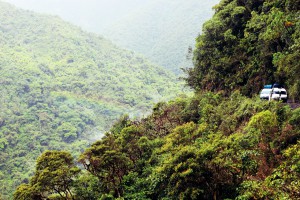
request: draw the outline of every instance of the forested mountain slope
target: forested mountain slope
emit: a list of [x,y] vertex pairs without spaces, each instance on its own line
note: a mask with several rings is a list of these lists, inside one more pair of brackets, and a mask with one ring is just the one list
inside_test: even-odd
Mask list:
[[[105,135],[102,139],[94,143],[81,154],[77,162],[81,163],[81,170],[69,153],[64,151],[46,151],[37,159],[35,171],[31,179],[18,187],[14,194],[16,200],[35,199],[178,199],[202,199],[206,200],[231,199],[240,200],[263,199],[300,199],[300,149],[300,108],[293,109],[287,104],[277,101],[262,101],[255,93],[265,81],[282,80],[278,75],[281,66],[286,76],[282,82],[286,84],[293,97],[297,100],[299,76],[298,52],[299,42],[299,0],[273,0],[263,1],[223,0],[216,8],[216,13],[211,21],[206,22],[203,35],[198,37],[194,60],[195,67],[189,69],[187,81],[196,91],[194,96],[175,98],[167,103],[160,102],[154,106],[151,114],[140,120],[132,120],[125,116],[119,119]],[[247,45],[246,53],[242,44]],[[241,38],[247,41],[240,43]],[[249,98],[243,94],[254,97]]]
[[[283,69],[287,76],[284,80],[293,95],[297,94],[297,83],[299,79],[298,56],[299,0],[274,0],[262,1],[223,0],[216,8],[216,13],[211,21],[206,23],[204,34],[198,38],[198,42],[194,57],[195,67],[188,70],[188,82],[196,91],[194,96],[177,98],[167,103],[161,101],[153,107],[152,114],[140,120],[131,120],[127,117],[122,117],[101,140],[97,141],[84,151],[78,160],[85,169],[81,171],[76,165],[68,152],[49,151],[42,154],[37,161],[37,168],[29,183],[20,185],[14,195],[15,199],[59,198],[86,199],[190,199],[216,200],[230,199],[241,200],[264,199],[284,199],[293,200],[300,199],[300,187],[299,183],[300,173],[299,151],[300,143],[300,108],[293,109],[287,104],[276,101],[261,101],[254,92],[259,89],[264,79],[269,82],[276,78],[280,66],[277,62],[284,64]],[[247,54],[239,43],[240,38],[250,39]],[[289,42],[282,43],[288,39],[279,33],[278,26],[289,32]],[[262,74],[261,64],[267,61],[270,65],[262,65],[271,71]],[[239,76],[250,81],[240,86]],[[244,65],[240,65],[240,59],[246,59]],[[241,94],[253,95],[252,99]],[[245,56],[238,59],[235,55],[242,56],[244,52]],[[239,28],[244,26],[248,33]],[[263,46],[259,46],[257,40],[261,41]],[[61,184],[64,179],[69,181]],[[270,67],[274,63],[274,69]]]
[[[246,200],[255,199],[299,199],[299,189],[300,167],[299,163],[300,115],[300,108],[292,111],[285,103],[262,101],[258,98],[249,98],[242,96],[238,91],[228,97],[223,97],[222,94],[206,93],[198,94],[191,98],[179,98],[167,103],[160,103],[155,106],[152,114],[140,121],[134,121],[122,117],[103,138],[90,146],[80,157],[79,161],[86,170],[80,171],[74,164],[74,160],[70,158],[70,153],[50,151],[43,154],[37,161],[37,168],[34,175],[29,183],[20,185],[15,193],[15,200],[35,199],[39,197],[58,198],[58,191],[63,197],[71,196],[75,199],[193,199],[213,200],[226,199]],[[71,180],[61,184],[64,179]]]
[[195,43],[195,38],[202,30],[198,28],[207,20],[212,16],[213,12],[212,7],[220,1],[218,0],[155,0],[148,4],[148,5],[124,18],[117,23],[107,29],[103,34],[114,42],[127,48],[141,53],[149,58],[153,61],[168,69],[170,69],[178,74],[182,73],[181,68],[191,66],[191,61],[186,59],[189,47],[193,47]]
[[286,0],[280,1],[276,0],[268,1],[261,0],[257,1],[249,1],[231,0],[229,1],[222,1],[216,8],[216,13],[211,20],[205,23],[203,30],[203,34],[197,38],[196,50],[194,53],[194,67],[188,70],[189,78],[187,79],[190,86],[197,90],[224,91],[229,94],[232,90],[239,89],[244,94],[251,96],[257,94],[264,84],[270,84],[277,82],[284,84],[287,88],[292,100],[299,100],[300,94],[300,66],[299,62],[300,48],[300,22],[299,18],[300,0]]
[[220,1],[218,0],[123,0],[84,0],[45,0],[41,1],[37,0],[5,0],[26,9],[58,15],[64,19],[82,27],[87,30],[99,33],[107,38],[111,39],[114,43],[143,54],[152,61],[178,74],[182,74],[180,68],[192,66],[191,60],[186,60],[189,46],[193,47],[195,43],[195,38],[202,30],[198,28],[208,19],[212,16],[213,12],[212,7]]
[[47,149],[71,149],[77,154],[88,145],[88,139],[94,137],[99,138],[115,119],[124,113],[128,113],[132,116],[142,116],[146,114],[154,102],[173,96],[179,92],[179,85],[174,75],[152,64],[142,57],[116,47],[110,42],[96,35],[87,33],[76,27],[63,21],[57,17],[38,15],[32,12],[20,10],[6,3],[0,2],[0,71],[1,81],[0,94],[0,193],[8,194],[22,181],[26,182],[33,169],[35,160],[39,154]]

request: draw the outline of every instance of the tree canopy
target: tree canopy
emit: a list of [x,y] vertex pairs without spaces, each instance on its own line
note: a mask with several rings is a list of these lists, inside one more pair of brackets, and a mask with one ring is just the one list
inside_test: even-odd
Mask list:
[[194,67],[186,70],[188,75],[187,81],[190,86],[196,90],[221,91],[228,93],[238,89],[244,94],[250,96],[257,94],[262,85],[277,82],[284,84],[288,88],[290,96],[293,100],[299,100],[300,89],[299,80],[299,64],[296,60],[299,53],[299,1],[290,0],[280,1],[276,0],[268,1],[264,1],[222,0],[218,5],[214,7],[216,13],[211,20],[207,21],[203,27],[203,33],[197,39],[196,49],[194,53]]
[[[259,99],[256,94],[263,84],[275,81],[286,85],[292,99],[297,100],[299,76],[297,57],[299,33],[299,0],[277,0],[265,1],[223,0],[215,7],[216,15],[204,25],[204,33],[197,38],[197,45],[194,54],[194,68],[187,69],[187,83],[196,90],[193,96],[182,95],[167,102],[158,102],[153,108],[150,114],[139,119],[124,115],[115,122],[102,138],[86,148],[78,140],[84,124],[95,125],[98,118],[80,114],[98,107],[92,105],[86,110],[82,103],[68,100],[70,93],[90,99],[88,91],[79,89],[90,76],[91,71],[81,75],[84,77],[75,89],[65,82],[60,70],[54,70],[58,67],[71,77],[72,72],[67,70],[77,60],[73,57],[62,61],[57,58],[64,65],[55,65],[48,70],[42,67],[44,73],[54,73],[57,81],[65,84],[49,84],[32,82],[25,79],[29,84],[14,85],[15,93],[7,86],[3,87],[10,95],[4,95],[1,102],[11,102],[16,99],[16,103],[8,104],[4,111],[12,114],[12,118],[0,116],[0,144],[2,161],[12,156],[8,163],[1,164],[1,179],[11,173],[22,178],[14,194],[14,200],[25,199],[146,199],[202,199],[206,200],[231,199],[241,200],[260,199],[299,199],[300,183],[299,145],[300,133],[300,110],[280,101],[266,101]],[[51,151],[46,151],[37,159],[35,171],[22,175],[14,173],[17,167],[24,167],[24,158],[30,158],[26,151],[22,151],[20,144],[25,144],[26,149],[40,152],[51,146]],[[34,67],[24,73],[20,65],[31,61],[24,58],[9,67],[25,74],[32,72],[36,76],[48,77]],[[70,153],[55,150],[61,144],[66,145],[71,153],[79,155],[76,166]],[[42,138],[38,144],[31,144],[32,138]],[[11,75],[5,78],[4,83],[14,80]],[[23,95],[31,97],[26,101],[22,101]],[[14,52],[23,52],[21,46]],[[8,25],[0,30],[10,30]],[[150,79],[144,80],[148,83],[154,83]],[[121,103],[122,98],[117,98],[116,102]],[[57,140],[49,140],[45,135]],[[69,102],[64,105],[57,102]],[[8,174],[2,169],[9,169]],[[114,92],[124,90],[117,88]],[[31,159],[28,163],[33,167]],[[50,126],[56,129],[46,129]],[[33,112],[26,111],[33,108]],[[114,54],[105,54],[109,57]]]
[[14,195],[14,199],[26,200],[31,199],[44,199],[51,195],[56,194],[63,199],[70,200],[74,199],[72,192],[72,186],[74,185],[74,181],[80,170],[74,163],[73,159],[70,153],[61,151],[45,151],[37,160],[35,173],[31,180],[29,184],[24,184],[18,187]]
[[140,117],[151,111],[152,104],[163,99],[168,99],[177,94],[181,87],[179,82],[173,74],[151,63],[141,56],[129,51],[118,48],[109,41],[95,34],[84,32],[79,28],[63,21],[57,17],[38,14],[20,9],[0,1],[0,84],[0,171],[0,192],[7,197],[20,183],[27,183],[34,170],[36,158],[46,150],[72,150],[77,156],[88,146],[90,142],[100,138],[113,122],[126,112],[132,117]]
[[[125,116],[119,120],[103,138],[93,144],[82,153],[79,160],[85,170],[73,185],[73,199],[82,199],[82,195],[88,199],[218,199],[264,199],[268,198],[281,199],[299,199],[299,172],[298,151],[300,132],[298,127],[300,108],[293,110],[288,106],[280,102],[271,102],[263,101],[256,97],[251,99],[236,92],[229,97],[225,97],[220,93],[206,93],[198,94],[193,97],[181,97],[166,103],[160,103],[155,106],[151,115],[139,121],[131,120]],[[46,173],[43,166],[42,170],[34,175],[32,180],[37,180],[47,188],[52,188],[61,177],[60,173],[48,182],[42,182],[43,178],[36,179],[41,175]],[[28,185],[20,185],[15,194],[27,195]],[[45,156],[41,156],[37,161],[37,166],[46,161]],[[47,162],[49,166],[56,166],[55,162]],[[49,178],[53,173],[53,168],[49,168]],[[92,189],[83,193],[84,188]]]

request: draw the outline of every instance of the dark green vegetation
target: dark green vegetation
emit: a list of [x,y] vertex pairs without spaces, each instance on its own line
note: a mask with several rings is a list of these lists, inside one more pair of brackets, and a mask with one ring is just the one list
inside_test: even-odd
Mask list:
[[194,63],[195,67],[188,70],[189,76],[187,80],[189,85],[196,90],[202,90],[231,92],[232,90],[239,89],[244,95],[253,95],[257,94],[264,84],[279,82],[285,85],[289,92],[291,99],[299,100],[300,94],[300,66],[299,62],[300,50],[300,23],[299,16],[300,0],[274,0],[268,1],[260,0],[256,1],[252,0],[248,1],[240,0],[225,0],[215,7],[216,13],[211,20],[205,23],[202,35],[197,38],[196,50],[194,53]]
[[[77,168],[67,168],[67,174],[63,174],[69,182],[64,183],[56,181],[63,178],[61,171],[71,164],[61,162],[61,158],[53,157],[45,157],[51,153],[47,152],[38,159],[36,172],[29,183],[19,186],[15,194],[15,199],[19,200],[42,196],[47,197],[62,194],[63,198],[56,199],[172,199],[293,199],[300,199],[298,182],[300,177],[299,152],[300,124],[300,109],[291,110],[288,105],[277,102],[262,101],[257,98],[250,99],[241,95],[238,91],[228,97],[224,97],[220,94],[209,93],[199,94],[191,98],[182,97],[167,103],[159,103],[154,107],[151,115],[139,121],[130,120],[125,116],[120,119],[105,136],[102,140],[96,142],[81,155],[79,161],[86,168],[78,174]],[[46,161],[60,164],[40,167]],[[45,184],[44,180],[56,173],[56,177]],[[47,177],[40,177],[42,173]]]
[[[275,80],[286,84],[293,99],[299,98],[299,64],[297,59],[299,43],[299,0],[280,0],[259,1],[223,0],[216,8],[216,13],[211,21],[206,23],[204,34],[198,38],[197,48],[194,56],[195,68],[189,69],[187,81],[196,91],[194,96],[177,98],[167,103],[161,102],[155,105],[150,115],[140,120],[132,120],[127,116],[121,117],[105,135],[102,139],[94,143],[82,153],[77,161],[84,167],[80,170],[76,167],[68,152],[47,151],[38,159],[35,173],[27,183],[19,186],[14,195],[14,199],[117,199],[222,199],[250,200],[255,199],[299,199],[300,156],[300,109],[291,109],[289,105],[275,101],[262,101],[255,95],[261,85]],[[54,177],[50,181],[47,177]],[[250,98],[244,95],[254,96]]]
[[88,146],[89,139],[100,138],[104,131],[118,118],[125,112],[133,116],[144,116],[156,102],[178,93],[179,89],[175,76],[152,64],[142,57],[116,47],[106,40],[93,34],[88,34],[56,17],[43,16],[17,9],[0,1],[0,95],[0,193],[4,195],[11,194],[15,187],[22,182],[26,182],[33,172],[36,158],[47,149],[72,150],[73,155],[79,155],[81,151]]
[[20,192],[15,194],[15,198],[20,200],[25,199],[23,200],[30,199],[40,199],[43,197],[43,193],[39,194],[37,191],[55,191],[59,197],[63,197],[70,196],[72,199],[72,193],[70,183],[72,183],[72,179],[80,172],[79,168],[74,165],[73,159],[70,153],[65,152],[61,151],[46,151],[38,158],[36,166],[36,170],[34,178],[33,177],[31,181],[32,187],[27,187],[26,185],[22,185],[19,189]]
[[134,12],[114,25],[108,28],[104,35],[118,44],[127,48],[143,54],[152,61],[157,63],[162,66],[178,74],[182,74],[181,68],[184,68],[192,66],[191,60],[187,60],[188,48],[195,45],[195,38],[202,30],[198,28],[213,15],[212,7],[220,1],[218,0],[155,0],[138,11]]

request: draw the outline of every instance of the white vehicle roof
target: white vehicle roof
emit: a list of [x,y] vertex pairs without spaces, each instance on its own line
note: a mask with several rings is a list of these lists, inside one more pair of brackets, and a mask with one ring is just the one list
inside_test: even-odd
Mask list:
[[273,88],[273,91],[285,91],[286,93],[286,89],[284,88]]
[[262,89],[260,93],[263,94],[270,93],[272,90],[273,89],[265,88],[263,89]]

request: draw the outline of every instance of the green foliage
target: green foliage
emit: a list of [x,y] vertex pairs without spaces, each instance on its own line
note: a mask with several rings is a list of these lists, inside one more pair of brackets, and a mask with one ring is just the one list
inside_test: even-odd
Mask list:
[[63,199],[74,199],[72,192],[72,187],[75,179],[80,170],[79,168],[74,165],[73,159],[70,153],[57,151],[46,151],[38,158],[35,173],[30,182],[30,184],[24,184],[19,186],[16,191],[14,195],[14,199],[43,199],[52,196],[52,197],[56,196]]
[[98,183],[99,185],[98,179],[94,176],[90,174],[86,173],[82,173],[76,181],[75,180],[74,187],[76,199],[81,200],[87,200],[85,199],[93,200],[97,200],[101,195],[100,189],[98,187]]
[[[236,92],[229,97],[225,97],[219,94],[209,93],[198,94],[193,97],[182,97],[167,103],[158,103],[153,109],[153,114],[139,121],[132,121],[126,116],[122,117],[102,139],[96,142],[81,155],[79,161],[86,170],[72,185],[75,199],[225,199],[263,199],[267,198],[280,199],[298,199],[299,161],[298,155],[300,132],[296,126],[299,118],[299,109],[292,110],[280,102],[269,102],[254,98],[250,99]],[[19,187],[15,195],[39,194],[26,184]],[[44,183],[46,189],[51,186],[51,181]]]
[[165,188],[167,196],[172,199],[178,198],[183,199],[199,199],[199,197],[205,196],[204,191],[206,187],[203,180],[206,174],[205,169],[198,157],[196,148],[190,147],[183,147],[178,151],[165,159],[161,166],[156,169],[160,180],[158,187],[155,192],[159,194]]
[[287,0],[280,3],[276,0],[268,1],[258,1],[222,0],[215,8],[216,12],[212,19],[205,23],[203,27],[203,32],[197,39],[196,49],[194,52],[194,68],[190,68],[186,70],[188,76],[186,80],[189,85],[196,90],[221,91],[231,94],[233,90],[240,90],[244,95],[253,96],[259,92],[263,85],[270,83],[279,82],[286,85],[292,100],[299,100],[299,78],[298,73],[300,69],[297,60],[299,60],[299,23],[297,5],[295,8],[292,6],[295,2]]
[[124,175],[126,175],[133,164],[129,158],[126,153],[120,151],[120,148],[116,142],[113,136],[107,136],[101,141],[95,143],[82,154],[79,160],[89,172],[99,179],[99,183],[100,183],[99,187],[101,192],[105,194],[110,194],[116,197],[120,197],[124,194],[121,185]]
[[299,172],[299,143],[292,146],[286,150],[283,154],[285,161],[281,165],[274,169],[273,173],[264,180],[260,182],[261,181],[246,181],[242,185],[241,189],[241,193],[237,199],[249,199],[256,198],[263,199],[267,198],[278,199],[298,199],[299,197]]
[[[285,150],[295,143],[299,137],[299,133],[296,128],[291,128],[292,124],[298,120],[298,110],[292,110],[279,102],[271,102],[262,101],[257,98],[250,99],[243,96],[238,92],[236,92],[229,97],[224,97],[220,94],[208,93],[198,94],[191,98],[183,97],[167,103],[158,103],[153,109],[153,114],[138,122],[122,118],[102,140],[97,142],[84,152],[80,160],[88,171],[95,175],[99,181],[98,186],[101,190],[103,195],[132,199],[239,199],[266,198],[269,194],[275,198],[282,198],[288,196],[286,192],[282,193],[279,186],[276,192],[267,188],[269,183],[273,176],[274,170],[281,169],[285,161],[290,162]],[[293,176],[286,184],[293,193],[298,190],[289,184],[296,184],[297,176]],[[124,170],[113,175],[102,165],[108,163],[116,170]],[[113,152],[119,156],[109,155]],[[117,183],[114,187],[110,187],[113,183]],[[118,130],[114,127],[124,127]],[[114,181],[118,176],[120,181]],[[294,164],[296,170],[298,164]],[[105,178],[111,175],[110,179]]]
[[14,189],[22,183],[28,183],[28,178],[33,175],[36,158],[46,150],[69,150],[77,157],[88,146],[91,140],[99,139],[118,117],[127,112],[133,117],[140,117],[148,113],[155,102],[174,96],[178,93],[180,86],[174,75],[168,72],[131,52],[118,48],[108,41],[94,34],[87,33],[63,21],[57,17],[39,15],[32,12],[20,10],[4,2],[0,2],[0,73],[1,77],[0,98],[0,171],[4,174],[0,180],[0,191],[6,199],[11,197]]
[[[191,97],[182,96],[169,102],[159,102],[153,108],[152,114],[140,120],[131,120],[125,115],[98,141],[94,143],[81,154],[78,160],[86,170],[78,177],[80,170],[76,167],[69,153],[57,151],[46,151],[37,161],[36,171],[29,182],[27,178],[30,174],[13,173],[15,168],[7,168],[23,182],[15,192],[15,199],[41,199],[45,196],[50,199],[78,199],[82,198],[93,199],[262,199],[299,199],[299,174],[300,170],[299,155],[299,109],[293,109],[281,102],[270,101],[262,101],[257,97],[248,98],[244,95],[257,90],[262,83],[281,79],[277,67],[272,65],[283,57],[279,53],[292,53],[291,48],[296,41],[292,39],[296,34],[297,22],[292,23],[299,8],[296,1],[262,1],[223,0],[215,7],[216,13],[212,20],[206,23],[203,35],[198,36],[195,54],[195,68],[189,70],[188,83],[200,92]],[[93,126],[97,124],[98,114],[90,117],[89,113],[96,108],[101,110],[97,105],[109,99],[91,94],[91,90],[82,90],[92,86],[85,84],[91,76],[87,71],[80,71],[79,78],[74,82],[65,82],[63,73],[73,74],[72,70],[54,72],[61,84],[23,80],[22,85],[12,84],[17,94],[10,90],[8,84],[2,89],[9,94],[2,97],[1,102],[15,102],[8,105],[0,116],[0,134],[7,140],[1,140],[1,165],[1,170],[7,166],[23,167],[25,162],[21,157],[31,158],[17,144],[26,144],[31,151],[41,151],[26,141],[32,140],[32,136],[41,140],[40,146],[56,148],[61,144],[74,146],[82,143],[75,138],[80,138],[80,130],[84,129],[84,124]],[[55,58],[60,69],[71,68],[76,58],[63,55],[63,59]],[[30,72],[38,76],[39,69],[34,68],[27,56],[13,64],[18,67],[21,63],[30,65]],[[113,99],[119,104],[136,105],[135,99],[130,96],[124,100]],[[19,149],[12,154],[14,159],[4,163],[12,151],[11,146]],[[13,76],[8,73],[3,82],[12,82]],[[127,92],[116,85],[117,95]],[[48,141],[48,137],[41,137],[41,132],[55,140]],[[117,83],[117,76],[107,78]],[[45,73],[51,74],[45,67],[40,65]],[[92,109],[84,109],[85,101]],[[24,97],[28,97],[28,101],[19,100]],[[200,91],[204,89],[219,93]],[[1,178],[7,175],[2,171]],[[81,148],[71,150],[80,152]],[[290,74],[291,79],[296,77]],[[4,49],[9,52],[9,48]]]
[[263,134],[269,134],[273,131],[275,127],[276,129],[277,123],[276,115],[272,113],[268,110],[265,111],[261,112],[252,117],[249,122],[247,128],[251,128],[261,132]]
[[36,198],[34,197],[36,196],[37,198],[35,199],[39,199],[39,197],[38,197],[33,193],[35,193],[31,186],[27,184],[21,184],[17,189],[14,194],[14,199],[27,200]]

